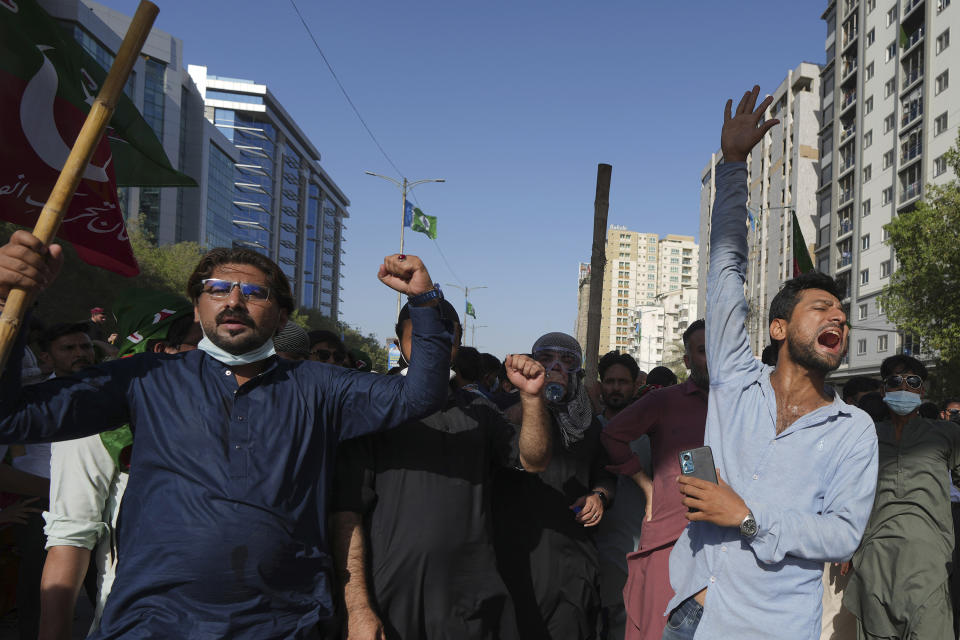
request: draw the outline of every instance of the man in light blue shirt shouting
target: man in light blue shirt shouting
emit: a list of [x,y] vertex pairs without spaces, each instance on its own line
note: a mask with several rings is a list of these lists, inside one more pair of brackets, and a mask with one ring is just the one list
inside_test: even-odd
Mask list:
[[831,277],[817,273],[802,274],[787,282],[771,303],[769,332],[779,352],[776,370],[759,362],[750,351],[745,325],[748,307],[743,294],[747,253],[746,228],[747,173],[746,160],[752,148],[778,120],[760,121],[773,98],[756,105],[759,87],[745,93],[733,115],[727,102],[721,141],[724,162],[716,172],[717,191],[712,219],[706,324],[706,347],[711,376],[705,443],[711,447],[718,470],[719,485],[683,475],[678,481],[686,506],[698,510],[687,515],[691,522],[671,552],[670,576],[675,595],[668,607],[669,619],[663,640],[768,637],[815,640],[820,636],[823,562],[849,560],[858,545],[871,512],[877,476],[877,438],[873,423],[864,412],[846,404],[825,382],[825,375],[839,366],[847,347],[849,331],[837,286]]

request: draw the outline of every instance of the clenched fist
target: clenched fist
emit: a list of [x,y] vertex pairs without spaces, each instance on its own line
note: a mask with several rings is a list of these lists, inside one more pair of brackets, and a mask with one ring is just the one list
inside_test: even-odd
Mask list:
[[534,396],[539,396],[545,383],[545,370],[542,364],[525,355],[513,354],[506,357],[505,368],[509,381],[523,394]]
[[406,254],[394,254],[384,258],[383,264],[379,268],[378,277],[383,283],[402,294],[412,297],[426,292],[433,288],[434,284],[424,264],[417,256]]

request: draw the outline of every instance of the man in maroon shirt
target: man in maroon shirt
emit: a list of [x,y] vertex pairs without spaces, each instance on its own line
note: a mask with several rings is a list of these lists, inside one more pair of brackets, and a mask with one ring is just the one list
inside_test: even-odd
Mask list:
[[[684,363],[690,370],[690,377],[685,383],[652,391],[619,413],[606,427],[600,437],[613,463],[607,469],[630,477],[643,489],[647,500],[647,519],[642,529],[638,550],[627,555],[628,577],[624,592],[627,620],[625,640],[659,640],[663,634],[666,608],[673,594],[669,578],[669,558],[672,547],[688,523],[682,497],[675,490],[676,477],[680,475],[678,455],[680,451],[703,446],[709,382],[704,344],[705,339],[704,320],[697,320],[682,334],[685,350]],[[654,476],[652,480],[643,472],[639,461],[628,445],[643,434],[649,435]]]

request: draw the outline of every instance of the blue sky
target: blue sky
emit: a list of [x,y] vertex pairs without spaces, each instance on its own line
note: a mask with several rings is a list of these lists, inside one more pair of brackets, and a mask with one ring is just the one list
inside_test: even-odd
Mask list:
[[[406,252],[422,256],[436,282],[488,287],[470,296],[478,314],[477,346],[498,355],[528,350],[539,334],[556,330],[572,333],[576,314],[577,262],[589,261],[597,162],[613,164],[609,222],[646,232],[698,235],[699,173],[718,146],[723,103],[756,83],[771,92],[800,61],[823,63],[825,24],[819,19],[827,1],[813,2],[569,2],[564,0],[512,2],[324,2],[296,0],[299,7],[349,94],[389,155],[409,179],[445,178],[445,184],[419,186],[413,193],[425,213],[438,216],[439,245],[450,266],[426,236],[407,232]],[[400,194],[391,183],[364,175],[365,170],[396,176],[350,109],[287,0],[266,3],[244,0],[162,1],[156,26],[184,40],[184,63],[207,65],[211,74],[247,78],[266,83],[320,150],[324,167],[352,201],[346,234],[343,320],[383,338],[391,336],[397,298],[374,277],[381,258],[399,248]],[[100,0],[131,15],[137,4],[132,0]],[[444,293],[462,310],[462,294],[448,286]]]

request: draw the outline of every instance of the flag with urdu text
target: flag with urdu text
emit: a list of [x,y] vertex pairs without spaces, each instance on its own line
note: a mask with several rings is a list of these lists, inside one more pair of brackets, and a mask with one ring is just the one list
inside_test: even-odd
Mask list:
[[793,278],[801,274],[813,271],[814,269],[808,248],[804,239],[795,210],[792,214],[793,242]]
[[[33,228],[107,74],[34,0],[0,0],[0,219]],[[126,232],[116,185],[171,186],[197,186],[193,179],[173,169],[156,135],[127,96],[122,94],[108,128],[97,147],[68,208],[58,235],[73,244],[83,261],[129,277],[139,272]]]
[[437,217],[424,214],[419,208],[414,208],[411,229],[425,234],[432,239],[437,239]]
[[468,300],[466,303],[466,309],[465,314],[472,317],[476,320],[476,312],[474,306]]

